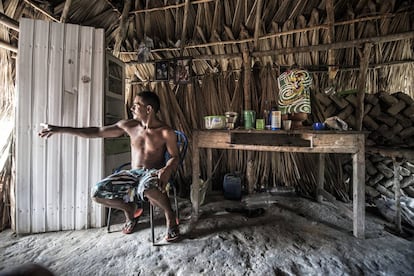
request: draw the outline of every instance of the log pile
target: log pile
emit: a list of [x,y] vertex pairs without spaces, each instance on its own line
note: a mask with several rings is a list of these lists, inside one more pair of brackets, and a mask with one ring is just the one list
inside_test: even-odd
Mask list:
[[[396,187],[395,183],[398,178],[400,194],[404,198],[413,200],[414,196],[414,160],[410,160],[405,156],[412,156],[404,153],[411,152],[414,147],[414,100],[409,96],[401,92],[390,94],[384,92],[375,94],[365,94],[364,106],[363,129],[369,131],[365,145],[371,148],[385,149],[387,150],[379,150],[382,154],[375,152],[366,152],[366,171],[365,178],[366,198],[368,203],[375,203],[382,199],[387,199],[393,201],[396,197]],[[346,122],[350,128],[356,129],[356,118],[357,98],[355,94],[340,95],[336,94],[326,95],[320,94],[316,96],[319,106],[323,118],[337,116]],[[349,182],[352,177],[352,162],[350,159],[343,165],[344,177],[344,181]],[[401,158],[396,162],[390,157]],[[397,177],[393,176],[396,171]],[[410,217],[409,222],[414,219]]]
[[[381,196],[382,195],[393,200],[395,198],[394,191],[394,165],[391,158],[382,156],[378,154],[366,154],[366,193],[368,201],[372,201]],[[397,166],[398,174],[399,172],[400,191],[403,196],[414,197],[414,162],[406,161]],[[345,178],[349,180],[352,176],[352,163],[350,162],[344,165]]]
[[[390,94],[383,92],[375,94],[365,94],[364,106],[363,129],[370,131],[366,141],[366,146],[406,147],[414,148],[414,100],[405,93],[401,92]],[[356,119],[355,117],[357,105],[357,98],[355,94],[342,95],[334,94],[328,96],[320,93],[315,96],[319,102],[322,114],[325,119],[333,116],[337,116],[346,122],[351,128],[356,129]]]

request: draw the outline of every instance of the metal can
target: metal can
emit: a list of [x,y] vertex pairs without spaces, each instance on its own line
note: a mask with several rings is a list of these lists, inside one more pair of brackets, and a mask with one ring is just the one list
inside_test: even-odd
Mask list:
[[271,128],[272,130],[276,130],[281,129],[281,111],[272,110],[271,115]]

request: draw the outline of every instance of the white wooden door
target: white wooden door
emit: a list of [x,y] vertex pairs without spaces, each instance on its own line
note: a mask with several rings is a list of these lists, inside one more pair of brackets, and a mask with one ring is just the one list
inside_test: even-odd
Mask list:
[[63,230],[83,229],[93,227],[101,227],[104,223],[104,210],[101,205],[91,201],[90,194],[91,187],[103,177],[103,141],[99,139],[88,139],[65,135],[55,135],[46,140],[37,136],[41,122],[59,125],[74,126],[101,126],[103,121],[104,63],[105,59],[104,38],[104,30],[69,24],[62,24],[21,18],[20,28],[17,73],[17,91],[18,97],[16,116],[16,233],[32,233]]

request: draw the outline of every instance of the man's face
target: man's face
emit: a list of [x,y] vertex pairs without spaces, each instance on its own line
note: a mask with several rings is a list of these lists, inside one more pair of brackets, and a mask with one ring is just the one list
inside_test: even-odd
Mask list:
[[134,99],[133,104],[130,110],[131,110],[132,114],[134,119],[142,121],[143,120],[148,116],[147,109],[147,105],[144,103],[143,102],[141,97],[137,96]]

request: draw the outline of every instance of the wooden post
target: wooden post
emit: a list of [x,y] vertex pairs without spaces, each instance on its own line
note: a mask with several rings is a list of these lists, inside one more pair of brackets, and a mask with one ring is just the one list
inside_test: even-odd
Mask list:
[[[327,32],[327,39],[329,44],[333,43],[335,39],[334,18],[334,9],[333,0],[328,0],[326,1],[327,23],[328,27]],[[328,81],[329,85],[333,85],[337,70],[335,64],[335,56],[334,49],[329,49],[328,52],[328,77],[329,75]]]
[[257,49],[258,47],[258,41],[261,23],[261,14],[262,10],[263,2],[262,0],[256,0],[256,13],[255,24],[254,41],[254,48]]
[[352,156],[353,162],[353,176],[352,180],[353,186],[353,231],[355,237],[360,238],[365,238],[365,139],[363,134],[358,136],[358,146],[359,151]]
[[366,43],[364,47],[364,51],[363,52],[361,57],[360,55],[360,69],[359,78],[357,84],[357,90],[358,88],[357,97],[356,122],[355,123],[357,130],[362,130],[362,124],[364,113],[364,99],[367,80],[368,69],[370,56],[372,45],[371,43]]
[[244,50],[242,54],[243,59],[244,85],[243,84],[244,90],[244,109],[249,111],[252,107],[252,103],[250,91],[251,74],[250,70],[251,58],[249,54],[248,50]]

